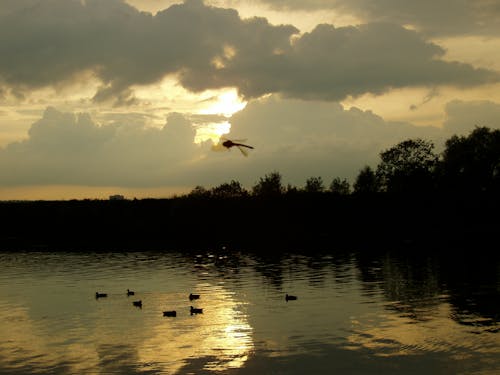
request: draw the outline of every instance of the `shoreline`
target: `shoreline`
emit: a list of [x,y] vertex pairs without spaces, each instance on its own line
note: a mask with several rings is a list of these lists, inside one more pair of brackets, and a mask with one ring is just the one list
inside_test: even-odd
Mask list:
[[340,196],[323,193],[288,195],[269,197],[209,198],[187,197],[165,199],[44,201],[0,202],[1,227],[0,250],[17,249],[63,249],[76,251],[101,248],[110,250],[224,248],[250,249],[254,251],[283,251],[290,250],[331,249],[347,246],[399,246],[458,247],[479,244],[487,247],[498,243],[496,234],[499,226],[500,198],[494,194],[462,195],[397,195],[385,194]]

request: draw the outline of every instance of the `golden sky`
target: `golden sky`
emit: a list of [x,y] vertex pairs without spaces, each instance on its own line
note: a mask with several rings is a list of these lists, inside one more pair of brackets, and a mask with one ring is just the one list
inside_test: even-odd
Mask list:
[[[4,0],[0,9],[0,199],[47,199],[75,197],[106,197],[111,191],[124,192],[127,197],[181,193],[197,185],[212,186],[236,179],[248,187],[269,171],[280,170],[286,182],[301,186],[309,176],[322,176],[326,182],[335,177],[352,179],[364,165],[376,165],[379,152],[406,138],[419,137],[433,140],[438,147],[449,135],[467,133],[476,125],[500,127],[500,6],[491,0],[466,1],[336,0],[297,1],[293,0],[214,1],[123,0]],[[236,152],[213,153],[210,146],[223,132],[231,137],[247,139],[256,148],[247,159]]]

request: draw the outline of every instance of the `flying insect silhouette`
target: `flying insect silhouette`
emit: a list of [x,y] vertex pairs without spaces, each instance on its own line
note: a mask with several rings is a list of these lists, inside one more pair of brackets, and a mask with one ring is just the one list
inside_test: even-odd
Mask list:
[[254,147],[252,146],[241,143],[246,141],[245,139],[239,140],[231,140],[224,137],[221,137],[219,143],[216,145],[212,146],[213,151],[217,151],[228,150],[233,147],[236,146],[244,156],[248,156],[248,150],[246,149],[254,149]]

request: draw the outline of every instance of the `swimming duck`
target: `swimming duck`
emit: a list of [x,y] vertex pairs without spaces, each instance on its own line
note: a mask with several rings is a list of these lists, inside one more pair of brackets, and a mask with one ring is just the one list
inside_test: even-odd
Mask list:
[[107,294],[106,293],[102,293],[96,292],[95,297],[96,299],[100,298],[107,297]]
[[199,308],[195,308],[192,306],[191,305],[190,310],[191,315],[196,314],[201,314],[203,313],[203,309]]
[[127,296],[135,295],[135,292],[133,291],[129,291],[131,290],[127,289]]
[[164,317],[176,317],[176,311],[164,311],[163,314]]
[[197,299],[201,298],[200,297],[200,296],[201,295],[197,294],[190,293],[189,297],[189,301],[190,299],[191,301]]
[[142,308],[142,301],[140,300],[138,301],[134,301],[133,304],[134,306]]
[[290,295],[286,294],[285,299],[287,303],[290,300],[297,300],[297,296]]

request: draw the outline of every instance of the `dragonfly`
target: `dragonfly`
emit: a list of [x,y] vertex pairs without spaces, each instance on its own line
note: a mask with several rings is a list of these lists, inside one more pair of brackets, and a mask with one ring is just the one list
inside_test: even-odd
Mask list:
[[221,137],[219,142],[218,144],[213,146],[212,149],[216,151],[227,150],[228,150],[233,147],[237,147],[244,156],[248,156],[248,149],[254,149],[254,147],[243,143],[241,143],[246,141],[246,139],[235,140],[231,140],[224,137]]

